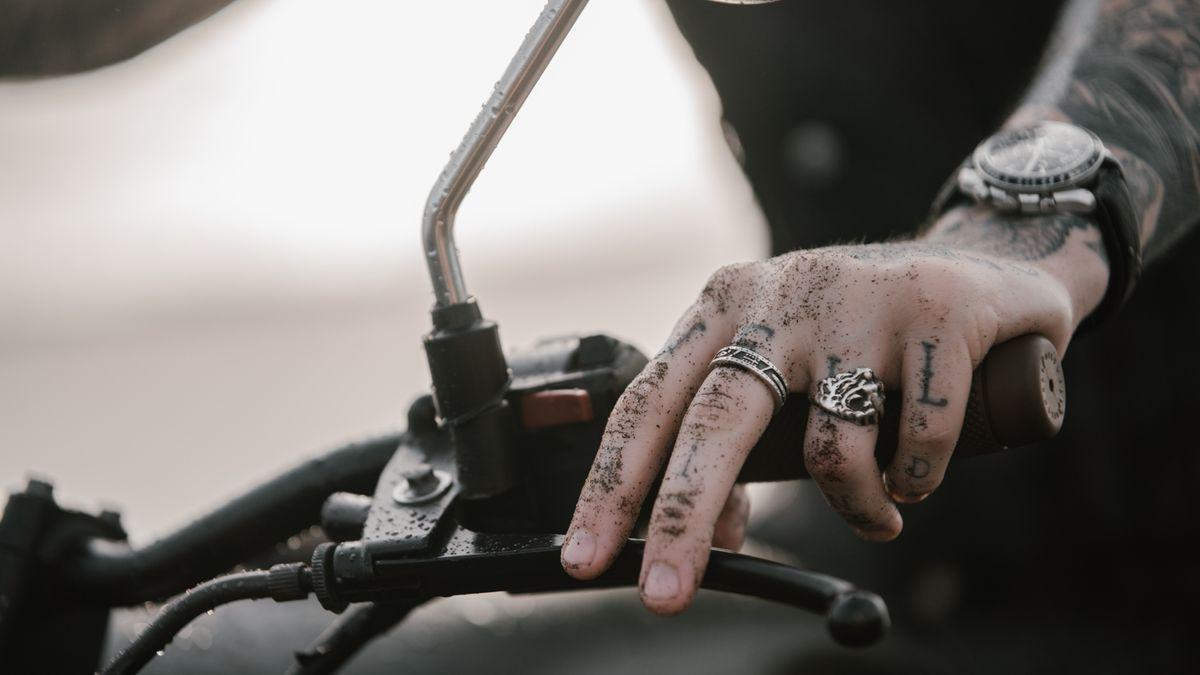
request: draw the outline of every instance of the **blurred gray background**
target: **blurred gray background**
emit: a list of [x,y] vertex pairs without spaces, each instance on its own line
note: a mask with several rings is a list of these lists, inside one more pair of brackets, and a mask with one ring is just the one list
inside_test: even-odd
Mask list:
[[[119,506],[135,541],[144,541],[303,457],[356,437],[399,427],[407,405],[428,383],[420,345],[432,299],[419,249],[418,221],[428,188],[544,2],[540,0],[460,0],[453,3],[343,2],[334,13],[317,0],[243,0],[130,61],[83,74],[43,80],[0,82],[0,479],[12,489],[30,473],[52,477],[66,503]],[[462,208],[458,230],[468,283],[511,346],[555,333],[605,330],[653,351],[710,272],[721,264],[765,255],[766,234],[760,213],[720,131],[718,98],[660,1],[606,0],[590,5]]]

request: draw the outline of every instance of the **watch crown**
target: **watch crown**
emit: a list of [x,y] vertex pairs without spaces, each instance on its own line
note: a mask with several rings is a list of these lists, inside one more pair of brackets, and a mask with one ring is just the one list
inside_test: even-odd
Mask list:
[[978,172],[968,167],[964,167],[959,170],[957,180],[960,190],[965,194],[970,196],[979,202],[987,199],[989,195],[988,187]]

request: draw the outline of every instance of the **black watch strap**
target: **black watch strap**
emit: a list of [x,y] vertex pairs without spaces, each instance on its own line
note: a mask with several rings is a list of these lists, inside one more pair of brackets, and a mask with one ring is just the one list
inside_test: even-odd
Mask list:
[[1142,263],[1140,237],[1137,214],[1120,165],[1116,160],[1108,159],[1102,165],[1092,190],[1097,202],[1095,217],[1102,236],[1109,266],[1109,283],[1101,303],[1085,319],[1079,327],[1080,331],[1087,330],[1101,324],[1116,314],[1132,294],[1141,272]]

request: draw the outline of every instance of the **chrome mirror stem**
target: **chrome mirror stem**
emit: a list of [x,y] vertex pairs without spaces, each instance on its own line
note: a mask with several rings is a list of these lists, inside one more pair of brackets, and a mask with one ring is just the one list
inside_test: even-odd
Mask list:
[[438,308],[464,303],[469,297],[463,277],[453,233],[456,212],[466,194],[585,6],[588,0],[549,0],[478,115],[431,190],[424,211],[422,229],[423,244]]

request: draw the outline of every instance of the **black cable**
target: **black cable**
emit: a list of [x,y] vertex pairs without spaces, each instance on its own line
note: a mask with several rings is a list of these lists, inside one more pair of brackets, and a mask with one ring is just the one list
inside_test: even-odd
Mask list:
[[321,508],[328,495],[340,491],[372,494],[380,473],[403,438],[397,434],[343,447],[303,463],[263,483],[195,521],[140,549],[131,549],[126,543],[100,539],[87,540],[76,558],[64,560],[63,578],[80,596],[111,606],[127,606],[166,598],[225,571],[319,521]]
[[418,599],[399,603],[367,603],[358,605],[341,615],[322,632],[305,651],[295,653],[297,663],[288,670],[288,675],[328,675],[337,671],[359,652],[367,643],[385,633],[402,620],[414,609],[426,600]]
[[232,574],[214,579],[199,585],[165,605],[144,631],[102,671],[102,675],[128,675],[139,672],[155,655],[166,647],[178,632],[199,615],[220,605],[244,599],[258,599],[272,597],[269,583],[270,573],[264,570],[259,570]]

